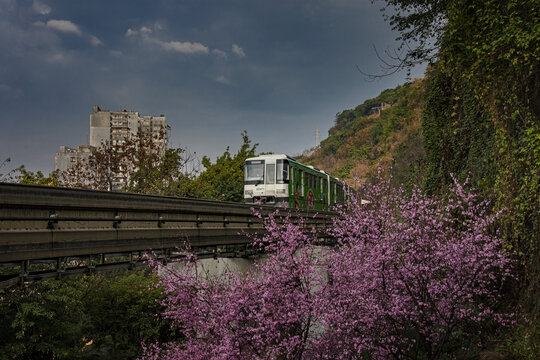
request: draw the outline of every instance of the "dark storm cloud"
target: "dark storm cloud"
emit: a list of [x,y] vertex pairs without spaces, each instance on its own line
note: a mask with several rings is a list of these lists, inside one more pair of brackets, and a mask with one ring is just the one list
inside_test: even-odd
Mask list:
[[[0,0],[0,104],[2,108],[0,142],[0,157],[11,157],[16,165],[23,163],[34,170],[51,171],[55,153],[60,145],[76,146],[87,142],[89,115],[94,104],[111,110],[132,109],[146,115],[165,114],[172,129],[171,145],[185,147],[202,155],[217,156],[230,144],[235,151],[241,140],[240,133],[246,129],[252,141],[260,143],[260,150],[294,154],[313,146],[315,127],[324,135],[333,122],[335,113],[355,106],[385,89],[404,82],[404,74],[368,83],[356,69],[356,65],[369,72],[379,72],[379,62],[371,46],[383,49],[395,47],[394,38],[378,9],[368,1],[331,0],[293,1],[203,1],[103,1],[40,0],[29,1]],[[414,75],[421,76],[421,68]]]

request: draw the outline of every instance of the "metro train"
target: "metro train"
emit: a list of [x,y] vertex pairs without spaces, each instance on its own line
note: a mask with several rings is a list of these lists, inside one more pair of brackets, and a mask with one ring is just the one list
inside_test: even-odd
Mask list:
[[244,191],[244,199],[246,203],[256,203],[269,204],[277,206],[310,210],[330,210],[335,203],[344,202],[347,198],[347,194],[343,187],[343,183],[323,171],[313,167],[301,164],[294,159],[284,154],[273,154],[271,155],[263,155],[246,159],[245,164]]

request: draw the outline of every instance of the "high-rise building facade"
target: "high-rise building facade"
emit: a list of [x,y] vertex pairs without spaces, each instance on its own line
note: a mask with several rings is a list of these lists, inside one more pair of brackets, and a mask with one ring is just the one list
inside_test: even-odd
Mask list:
[[87,161],[91,153],[93,148],[88,145],[79,145],[76,149],[65,146],[60,146],[60,150],[56,153],[55,158],[55,170],[62,172],[66,171],[72,166],[76,164],[81,161]]
[[103,142],[109,142],[113,145],[119,145],[129,137],[139,134],[150,134],[154,136],[161,147],[166,150],[167,142],[167,130],[169,129],[164,115],[156,116],[140,116],[139,112],[126,110],[118,111],[101,110],[98,105],[94,105],[93,112],[90,116],[90,132],[89,145],[98,148]]
[[66,171],[72,166],[80,161],[87,161],[91,153],[96,149],[103,145],[120,146],[128,139],[135,139],[139,136],[145,136],[146,139],[151,139],[153,149],[159,154],[163,154],[167,148],[168,132],[170,128],[167,124],[165,115],[155,116],[141,116],[139,112],[127,110],[116,111],[102,110],[99,106],[93,105],[93,112],[90,116],[90,128],[89,145],[80,145],[77,149],[61,146],[60,151],[55,154],[55,169],[61,173]]

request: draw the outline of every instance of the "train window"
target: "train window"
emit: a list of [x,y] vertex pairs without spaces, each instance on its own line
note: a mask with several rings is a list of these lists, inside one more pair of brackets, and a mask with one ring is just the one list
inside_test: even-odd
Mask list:
[[276,173],[277,177],[276,182],[278,184],[285,184],[289,182],[289,162],[286,160],[277,160],[276,163]]
[[260,184],[264,182],[264,160],[252,160],[250,161],[246,161],[245,166],[245,176],[244,183],[247,184],[256,184],[254,185]]
[[301,181],[301,189],[300,196],[303,196],[304,194],[304,190],[305,178],[303,171],[300,170],[299,173]]
[[266,164],[266,184],[274,184],[275,182],[275,164]]

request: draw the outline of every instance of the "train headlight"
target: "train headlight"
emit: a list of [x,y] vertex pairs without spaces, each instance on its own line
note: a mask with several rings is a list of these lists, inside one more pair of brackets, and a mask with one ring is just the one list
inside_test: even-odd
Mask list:
[[285,189],[277,189],[276,192],[276,194],[285,194],[287,190]]
[[244,194],[248,196],[252,196],[253,194],[253,190],[245,190]]

